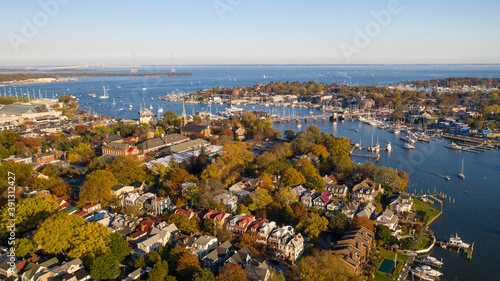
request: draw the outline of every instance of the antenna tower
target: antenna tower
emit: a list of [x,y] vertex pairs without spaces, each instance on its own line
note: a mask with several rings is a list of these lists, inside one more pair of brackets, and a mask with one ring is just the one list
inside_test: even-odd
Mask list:
[[171,73],[176,73],[174,61],[173,51],[172,53],[172,64]]
[[137,66],[136,68],[135,54],[136,53],[132,52],[132,59],[131,74],[135,74],[138,73]]

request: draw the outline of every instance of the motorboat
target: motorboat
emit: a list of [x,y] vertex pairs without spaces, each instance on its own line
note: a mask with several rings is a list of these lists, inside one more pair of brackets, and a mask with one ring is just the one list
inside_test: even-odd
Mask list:
[[449,143],[451,144],[445,145],[445,147],[450,149],[461,150],[462,148],[462,147],[453,142]]
[[404,150],[405,149],[411,150],[416,148],[409,143],[405,143],[403,146]]
[[470,244],[463,242],[460,237],[456,234],[455,236],[451,236],[449,242],[449,244],[460,247],[465,248],[469,248]]
[[387,147],[386,145],[386,149],[389,153],[392,149],[391,142],[388,142]]
[[443,264],[443,262],[439,260],[434,257],[430,256],[423,258],[422,261],[438,266],[442,266]]
[[430,266],[426,265],[422,265],[422,266],[414,268],[413,270],[417,275],[421,275],[420,274],[424,276],[437,277],[442,275],[442,273],[437,270],[431,268]]
[[451,180],[449,176],[445,176],[444,178],[448,181]]

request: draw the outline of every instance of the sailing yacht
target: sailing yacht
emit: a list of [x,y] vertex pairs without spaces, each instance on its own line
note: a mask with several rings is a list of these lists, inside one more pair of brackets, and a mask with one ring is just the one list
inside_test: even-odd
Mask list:
[[113,97],[113,101],[112,105],[116,105],[115,99]]
[[457,175],[459,178],[464,179],[465,179],[465,176],[463,172],[464,170],[464,160],[462,157],[462,168],[461,172],[458,172]]
[[103,87],[103,96],[99,96],[100,99],[107,99],[109,98],[106,87],[104,85]]

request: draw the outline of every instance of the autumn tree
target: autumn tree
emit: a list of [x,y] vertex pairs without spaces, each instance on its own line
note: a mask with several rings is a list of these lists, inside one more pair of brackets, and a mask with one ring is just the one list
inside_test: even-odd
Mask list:
[[95,259],[90,267],[90,274],[93,280],[102,280],[111,279],[115,277],[120,274],[119,263],[117,259],[113,255],[111,252],[107,251]]
[[197,271],[193,276],[193,281],[216,281],[214,274],[209,270],[205,268],[202,269]]
[[167,111],[164,115],[161,122],[162,122],[162,125],[167,128],[171,126],[175,126],[177,127],[181,125],[181,119],[175,112],[171,111]]
[[296,193],[289,187],[280,187],[275,193],[274,195],[275,201],[282,205],[282,206],[286,206],[297,201],[298,197]]
[[305,232],[308,237],[312,240],[316,240],[320,233],[328,228],[328,220],[324,217],[316,213],[310,212],[307,215],[301,218],[299,223],[297,226],[298,229]]
[[256,242],[256,238],[248,234],[243,234],[240,238],[240,239],[235,245],[237,248],[242,249],[243,247],[247,247],[251,252],[253,257],[258,257],[260,254],[261,249],[261,245]]
[[[15,212],[11,213],[12,205],[8,204],[4,205],[0,212],[1,232],[5,233],[8,232],[9,219],[16,219],[16,227],[18,231],[22,233],[35,228],[43,221],[49,217],[54,211],[56,206],[55,203],[55,198],[51,195],[40,194],[33,198],[20,199],[15,207]],[[11,216],[13,213],[14,217]]]
[[171,214],[167,216],[167,221],[169,224],[174,223],[178,229],[182,232],[187,233],[193,233],[199,231],[199,223],[200,219],[198,217],[194,217],[190,219],[184,217],[177,214]]
[[176,168],[171,174],[171,176],[170,180],[173,182],[178,183],[192,182],[196,182],[198,181],[196,177],[196,176],[191,175],[187,170],[180,168]]
[[34,242],[42,247],[47,253],[58,254],[68,250],[72,246],[73,238],[80,226],[84,224],[85,220],[77,216],[70,215],[66,212],[59,212],[54,214],[42,222],[36,231],[34,237]]
[[111,203],[113,197],[111,191],[112,187],[118,184],[118,182],[115,178],[112,172],[105,170],[97,170],[88,175],[80,191],[78,205],[83,206],[89,203],[95,202],[99,202],[104,208],[110,201]]
[[259,189],[255,191],[251,194],[251,195],[253,203],[250,204],[249,209],[254,210],[259,209],[263,209],[273,201],[272,197],[266,189]]
[[329,220],[329,222],[328,227],[333,230],[342,235],[346,232],[349,227],[349,218],[343,213],[337,210],[336,210],[331,213]]
[[371,231],[374,231],[374,222],[370,220],[370,219],[366,217],[362,217],[354,216],[352,220],[352,222],[351,226],[354,227],[358,227],[362,226],[366,228]]
[[135,156],[129,155],[121,155],[116,158],[113,162],[106,167],[107,170],[113,173],[115,179],[121,184],[130,185],[136,182],[141,182],[146,180],[146,172],[143,166],[139,162]]
[[78,144],[80,145],[70,148],[68,155],[68,161],[72,163],[84,163],[86,160],[91,158],[95,156],[94,150],[90,147],[90,144],[82,143]]
[[153,268],[149,274],[149,275],[147,279],[149,281],[164,281],[168,274],[168,262],[159,260],[154,264]]
[[218,281],[227,281],[242,280],[246,280],[246,273],[244,269],[239,265],[234,264],[230,263],[226,263],[220,271],[216,279]]
[[221,172],[215,163],[210,165],[208,165],[202,172],[200,177],[202,181],[209,179],[221,180],[222,176]]
[[107,243],[106,243],[110,235],[109,229],[105,226],[97,222],[93,221],[79,226],[75,230],[76,234],[72,237],[71,242],[72,247],[68,254],[69,257],[74,258],[80,258],[87,266],[92,264],[92,262],[95,258],[95,257],[103,254],[108,250]]
[[34,254],[37,250],[37,249],[32,240],[27,238],[22,238],[18,239],[15,239],[15,247],[16,251],[15,252],[16,256],[23,258],[24,257],[29,254]]
[[217,166],[221,172],[222,178],[225,185],[233,184],[236,180],[245,169],[249,163],[253,161],[254,157],[253,153],[249,151],[247,144],[240,142],[230,144],[226,144],[223,149],[222,156],[218,157],[216,161]]
[[194,255],[190,253],[185,253],[180,256],[176,270],[177,274],[184,280],[191,280],[195,272],[200,269],[200,263],[196,255]]
[[301,258],[294,273],[295,277],[300,280],[309,281],[328,281],[332,280],[347,281],[357,281],[364,280],[360,277],[353,274],[347,264],[341,260],[342,256],[335,255],[328,251],[313,250],[312,254]]
[[305,177],[299,172],[295,169],[290,167],[291,168],[286,169],[283,174],[281,184],[282,187],[291,187],[296,186],[302,184],[304,184],[306,181]]

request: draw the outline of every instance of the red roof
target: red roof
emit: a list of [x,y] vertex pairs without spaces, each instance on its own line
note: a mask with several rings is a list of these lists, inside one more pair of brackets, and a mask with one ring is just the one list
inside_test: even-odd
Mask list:
[[330,178],[332,181],[337,182],[337,181],[334,175],[333,174],[327,177]]
[[100,205],[100,203],[91,203],[93,204],[89,204],[85,206],[81,209],[86,210],[87,210],[92,208],[98,205]]
[[81,211],[74,214],[80,217],[82,217],[86,215],[87,214],[89,213],[85,211]]
[[154,201],[158,202],[168,199],[168,197],[158,197],[151,200]]
[[263,224],[269,221],[266,219],[262,219],[258,221],[253,221],[248,227],[247,233],[248,232],[255,233],[259,231]]
[[215,220],[221,222],[226,217],[227,213],[215,210],[211,210],[205,214],[206,218],[211,220]]
[[147,233],[148,232],[140,231],[141,230],[137,231],[129,235],[128,237],[132,239],[135,239],[142,236],[143,235]]
[[[245,217],[247,216],[242,217],[239,221],[237,221],[236,229],[245,230],[248,225],[256,218],[252,215],[253,216]],[[239,225],[241,224],[245,225],[242,227]]]
[[70,200],[71,202],[71,197],[69,195],[65,195],[60,197],[59,196],[56,200],[56,203],[60,206],[63,201],[69,202]]
[[327,203],[330,199],[332,196],[332,194],[328,191],[324,191],[320,196],[320,198],[325,202],[323,203]]

